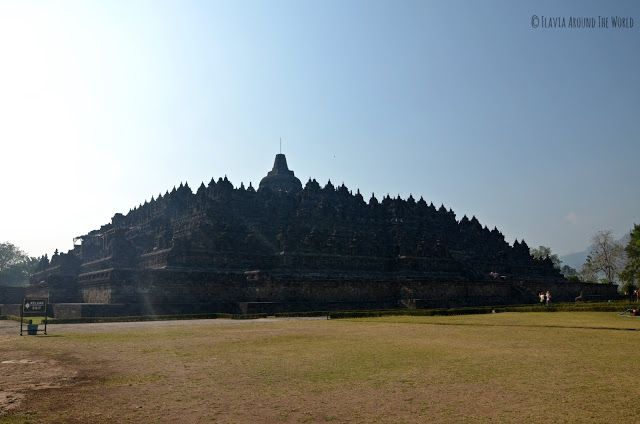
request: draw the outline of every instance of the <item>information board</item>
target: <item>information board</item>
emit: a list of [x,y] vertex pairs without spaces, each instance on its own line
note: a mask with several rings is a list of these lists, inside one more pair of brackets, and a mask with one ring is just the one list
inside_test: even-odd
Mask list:
[[30,315],[37,315],[46,316],[47,308],[47,299],[37,298],[39,299],[33,299],[25,298],[23,302],[22,312],[25,316]]
[[20,335],[23,336],[23,331],[25,318],[32,317],[45,317],[42,321],[43,326],[37,323],[33,323],[32,320],[28,320],[27,331],[29,335],[36,335],[40,332],[43,332],[46,336],[47,332],[48,298],[24,298],[20,312]]

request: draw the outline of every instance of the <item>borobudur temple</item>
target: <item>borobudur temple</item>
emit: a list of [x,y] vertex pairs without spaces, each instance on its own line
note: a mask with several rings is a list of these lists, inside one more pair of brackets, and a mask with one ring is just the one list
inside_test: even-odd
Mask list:
[[47,291],[57,316],[98,316],[147,314],[252,313],[441,307],[533,303],[539,290],[553,290],[556,300],[573,300],[578,294],[609,295],[610,287],[567,282],[549,259],[534,260],[524,240],[509,244],[498,229],[485,227],[474,217],[457,219],[453,210],[431,204],[421,198],[364,197],[342,185],[335,187],[330,181],[323,186],[311,178],[304,186],[289,168],[284,154],[277,154],[272,170],[261,180],[257,190],[251,185],[234,187],[226,177],[201,184],[194,193],[186,183],[123,214],[117,212],[109,223],[75,239],[74,248],[66,253],[57,253],[40,264],[39,271],[31,278],[32,291]]

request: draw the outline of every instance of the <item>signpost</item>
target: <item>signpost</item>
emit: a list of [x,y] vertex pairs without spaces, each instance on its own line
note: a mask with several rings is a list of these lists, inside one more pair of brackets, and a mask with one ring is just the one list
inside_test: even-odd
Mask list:
[[27,334],[32,335],[37,335],[38,330],[42,332],[46,335],[47,333],[47,322],[48,302],[48,298],[24,298],[21,306],[20,327],[20,335],[23,335],[24,318],[27,317],[44,316],[44,329],[38,329],[38,324],[33,324],[31,319],[27,325]]

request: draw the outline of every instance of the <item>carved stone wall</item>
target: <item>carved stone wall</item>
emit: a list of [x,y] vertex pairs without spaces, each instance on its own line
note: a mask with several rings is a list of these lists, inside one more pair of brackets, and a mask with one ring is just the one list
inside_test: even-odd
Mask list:
[[536,303],[538,291],[551,290],[554,301],[572,301],[581,294],[598,297],[602,300],[617,298],[616,286],[610,285],[559,282],[549,283],[498,281],[427,281],[371,275],[358,277],[334,275],[330,277],[326,276],[280,274],[276,275],[260,272],[238,273],[222,273],[157,270],[147,270],[120,274],[109,282],[97,284],[88,283],[81,288],[84,302],[93,303],[136,304],[151,310],[163,310],[163,305],[182,305],[183,313],[200,313],[203,305],[210,305],[207,310],[211,312],[238,312],[239,303],[269,303],[272,311],[301,310],[311,311],[315,310],[374,309],[394,307],[410,307],[431,308],[529,303]]

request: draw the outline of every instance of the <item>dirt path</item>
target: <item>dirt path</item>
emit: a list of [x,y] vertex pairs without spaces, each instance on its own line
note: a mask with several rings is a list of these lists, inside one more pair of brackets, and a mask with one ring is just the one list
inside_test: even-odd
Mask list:
[[[50,325],[48,335],[19,336],[19,323],[8,320],[0,320],[0,416],[19,408],[29,393],[45,390],[57,390],[88,382],[103,377],[96,372],[96,364],[88,364],[83,361],[73,361],[67,356],[56,356],[56,352],[47,352],[37,344],[38,339],[56,337],[60,334],[95,334],[133,330],[142,331],[161,328],[166,329],[191,329],[200,326],[239,326],[260,323],[266,324],[278,321],[297,320],[314,320],[326,318],[267,318],[249,321],[225,319],[209,320],[190,320],[101,323],[63,324]],[[28,350],[21,348],[22,342],[30,342]]]
[[18,348],[16,342],[19,337],[19,324],[13,321],[0,321],[0,416],[14,409],[18,408],[28,393],[34,391],[56,389],[75,384],[80,371],[44,354],[40,354]]

